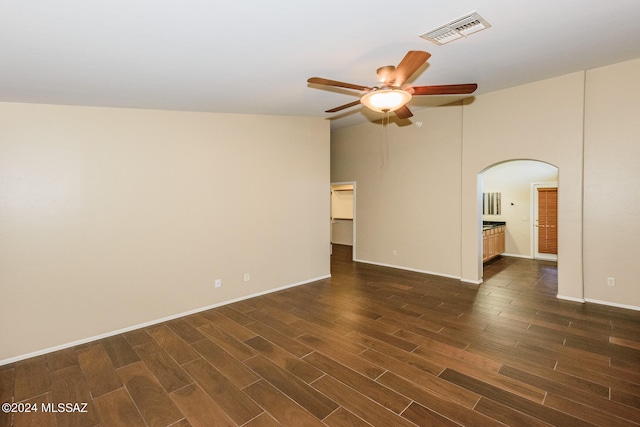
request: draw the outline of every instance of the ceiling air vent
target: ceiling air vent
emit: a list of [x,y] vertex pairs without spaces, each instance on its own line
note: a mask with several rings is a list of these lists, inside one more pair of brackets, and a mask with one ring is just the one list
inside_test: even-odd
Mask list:
[[420,37],[439,45],[442,45],[467,36],[471,34],[483,30],[492,26],[476,12],[470,14],[455,20],[449,23],[421,35]]

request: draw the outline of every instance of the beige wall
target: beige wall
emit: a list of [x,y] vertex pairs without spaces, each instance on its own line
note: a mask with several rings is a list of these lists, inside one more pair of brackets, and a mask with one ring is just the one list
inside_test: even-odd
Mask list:
[[579,300],[583,299],[582,280],[582,139],[583,125],[584,74],[581,72],[479,96],[470,105],[465,105],[462,196],[463,218],[462,222],[463,236],[462,266],[464,279],[472,281],[481,279],[482,266],[479,262],[481,240],[479,233],[474,232],[480,217],[477,196],[478,174],[489,166],[511,159],[526,159],[544,161],[559,168],[558,235],[558,294],[566,298]]
[[[0,103],[0,283],[3,305],[0,315],[0,362],[210,306],[329,275],[329,126],[325,120],[314,118],[236,115],[36,105]],[[222,288],[214,288],[214,279],[222,278]],[[243,273],[251,274],[247,283]]]
[[[624,306],[640,307],[640,196],[640,86],[638,77],[640,73],[640,59],[587,72],[585,120],[584,238],[585,296],[588,300],[614,302]],[[616,279],[616,287],[610,287],[605,284],[608,276]]]
[[332,182],[357,181],[356,228],[356,260],[372,263],[394,266],[455,277],[460,277],[460,170],[462,107],[457,105],[416,112],[414,121],[423,121],[423,127],[412,125],[400,127],[392,123],[387,129],[375,124],[365,124],[332,132],[331,157]]
[[[419,111],[411,122],[423,121],[424,127],[390,125],[388,143],[383,143],[385,131],[377,124],[368,124],[332,132],[332,181],[358,181],[357,236],[358,258],[365,261],[459,277],[464,281],[479,283],[482,277],[480,226],[481,221],[480,174],[491,166],[513,159],[543,161],[559,168],[559,272],[558,297],[582,302],[585,298],[608,304],[640,308],[639,266],[636,260],[640,258],[640,153],[638,115],[640,108],[637,77],[640,73],[640,59],[587,72],[580,72],[478,96],[461,107],[441,107],[431,111]],[[617,287],[605,287],[606,277],[616,277]]]

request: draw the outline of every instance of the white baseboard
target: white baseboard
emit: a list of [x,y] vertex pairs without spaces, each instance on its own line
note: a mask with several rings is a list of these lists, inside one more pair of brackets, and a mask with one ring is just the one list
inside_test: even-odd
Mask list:
[[29,353],[2,360],[0,360],[0,366],[61,350],[128,332],[172,320],[229,304],[294,287],[325,279],[331,277],[331,274],[327,275],[279,287],[225,301],[204,307],[199,308],[143,323],[98,335],[55,346]]
[[500,254],[503,256],[520,258],[529,259],[534,259],[532,256],[528,255],[517,254],[505,253]]
[[563,300],[571,301],[575,302],[584,303],[585,301],[585,299],[561,295],[557,293],[556,298]]
[[503,253],[500,255],[508,257],[513,257],[527,259],[536,259],[542,261],[546,261],[557,262],[557,257],[549,258],[541,257],[537,258],[533,256],[529,255],[515,254],[507,253]]
[[417,269],[409,268],[404,266],[400,266],[391,264],[380,263],[376,262],[359,259],[354,259],[354,261],[363,263],[385,267],[388,267],[402,270],[415,272],[419,273],[426,274],[455,279],[461,280],[461,276],[449,275],[436,272]]
[[585,302],[614,307],[632,310],[640,311],[640,307],[636,306],[622,304],[614,303],[607,301],[600,300],[588,298],[579,298],[566,296],[558,294],[555,296],[559,299],[581,303],[585,303]]
[[633,310],[638,311],[640,311],[640,307],[636,306],[621,304],[589,298],[585,298],[586,303],[587,302],[592,303],[609,306],[620,308]]

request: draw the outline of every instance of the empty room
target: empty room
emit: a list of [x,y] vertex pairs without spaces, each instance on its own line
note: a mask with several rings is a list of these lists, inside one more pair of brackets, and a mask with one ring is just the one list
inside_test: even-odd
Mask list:
[[0,7],[0,335],[0,426],[564,426],[640,426],[640,25],[640,3],[634,0],[505,3],[497,1],[307,2],[27,1],[7,0]]

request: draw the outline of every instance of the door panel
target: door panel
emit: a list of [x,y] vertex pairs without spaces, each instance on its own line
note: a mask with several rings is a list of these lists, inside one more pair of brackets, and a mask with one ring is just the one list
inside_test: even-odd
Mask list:
[[557,255],[557,248],[558,226],[557,216],[558,212],[557,205],[557,188],[549,188],[537,187],[538,207],[536,224],[537,230],[537,253],[544,254],[550,254]]

